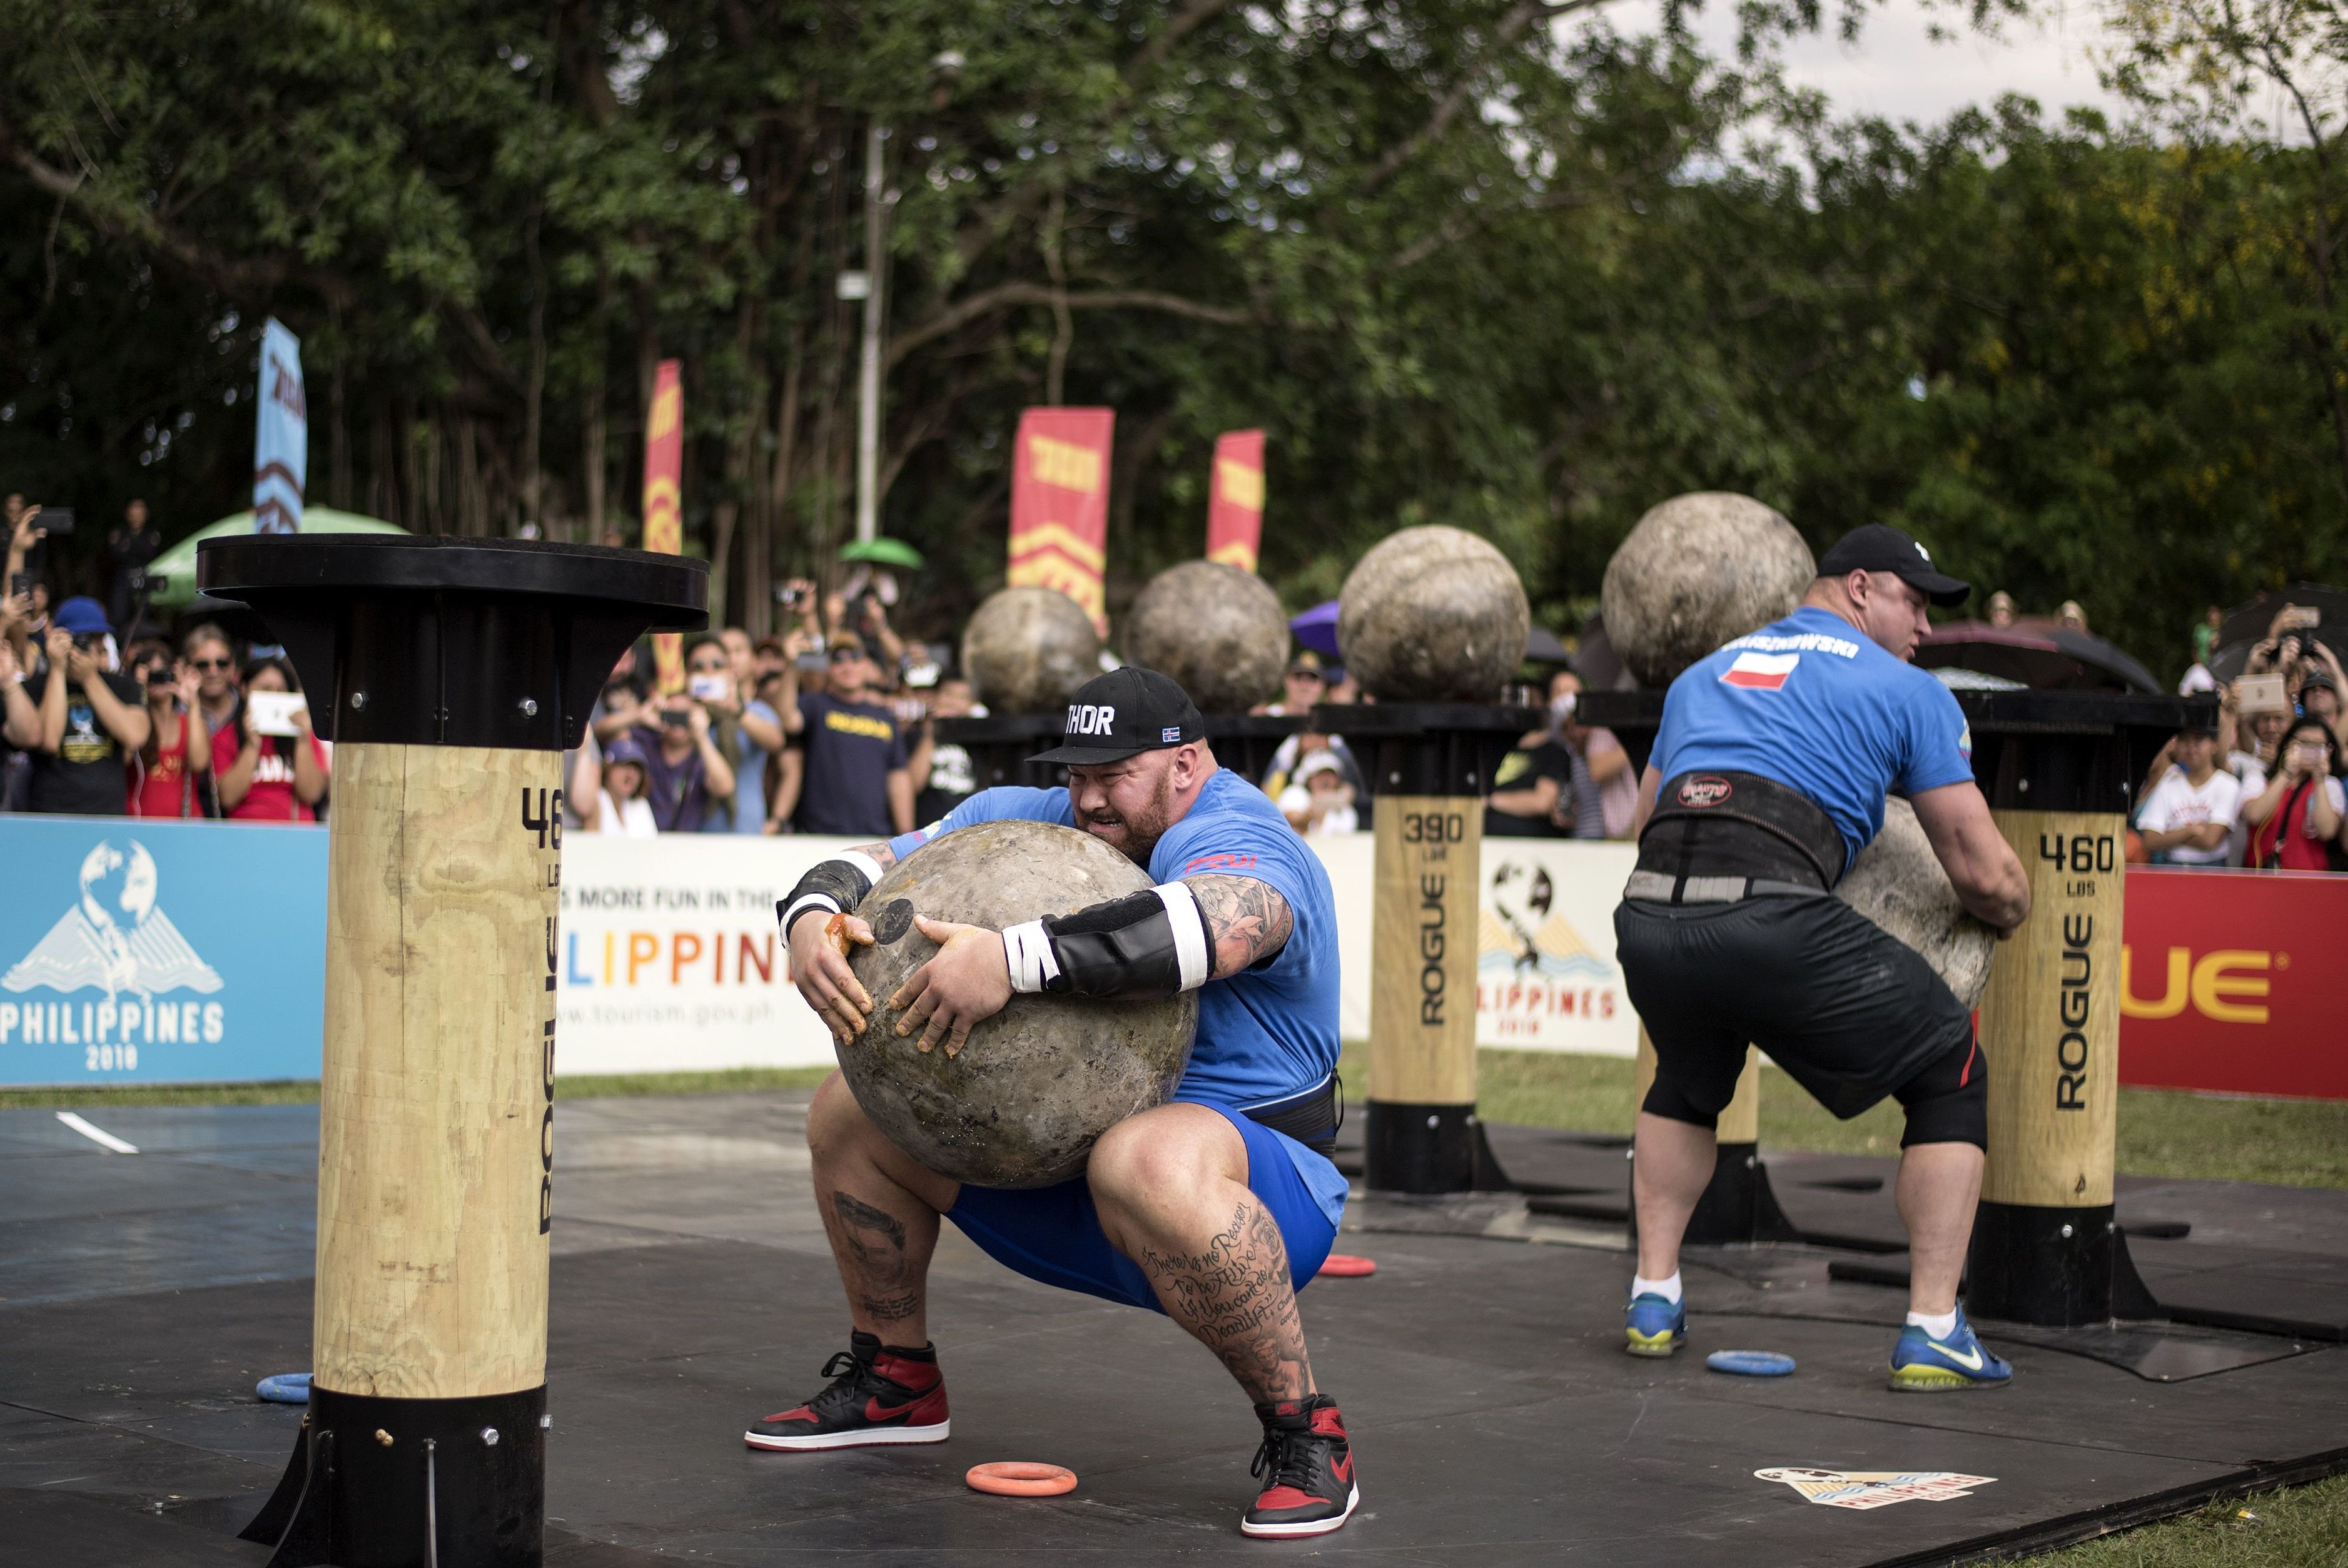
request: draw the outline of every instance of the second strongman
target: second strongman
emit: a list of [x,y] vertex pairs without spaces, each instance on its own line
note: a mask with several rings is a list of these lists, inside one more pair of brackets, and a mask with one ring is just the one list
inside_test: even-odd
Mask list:
[[1968,1012],[1922,957],[1828,892],[1881,826],[1887,792],[1904,792],[1965,907],[2004,934],[2029,913],[2028,882],[1973,781],[1965,718],[1948,689],[1907,661],[1927,626],[1926,605],[1962,603],[1970,587],[1935,569],[1921,546],[1890,526],[1868,525],[1831,547],[1799,609],[1692,665],[1671,686],[1639,807],[1640,860],[1616,915],[1618,952],[1629,995],[1654,1042],[1658,1072],[1637,1118],[1633,1181],[1640,1258],[1626,1316],[1626,1347],[1635,1355],[1668,1356],[1686,1336],[1677,1251],[1691,1213],[1715,1171],[1716,1118],[1731,1098],[1751,1041],[1839,1118],[1852,1118],[1890,1095],[1907,1110],[1897,1203],[1911,1239],[1910,1312],[1891,1356],[1891,1387],[1914,1390],[1992,1387],[2011,1377],[2011,1367],[1979,1345],[1956,1299],[1980,1188],[1987,1132],[1985,1069]]

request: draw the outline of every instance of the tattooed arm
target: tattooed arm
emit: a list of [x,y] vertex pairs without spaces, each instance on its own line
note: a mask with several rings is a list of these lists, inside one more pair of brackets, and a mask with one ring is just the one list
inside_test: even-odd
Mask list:
[[1221,979],[1269,960],[1283,949],[1293,930],[1293,916],[1285,898],[1267,882],[1252,877],[1216,874],[1184,879],[1203,920],[1211,954],[1210,979]]

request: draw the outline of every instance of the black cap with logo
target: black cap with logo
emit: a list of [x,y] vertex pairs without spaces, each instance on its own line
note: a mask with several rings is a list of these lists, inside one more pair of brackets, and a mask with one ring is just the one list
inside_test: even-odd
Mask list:
[[1947,609],[1962,603],[1972,593],[1971,584],[1937,571],[1924,547],[1896,528],[1879,523],[1857,527],[1835,542],[1818,561],[1818,571],[1820,576],[1839,576],[1853,571],[1886,572],[1896,574],[1925,594],[1930,602]]
[[1062,745],[1030,758],[1029,761],[1076,766],[1097,766],[1118,761],[1148,750],[1170,748],[1204,738],[1203,717],[1182,687],[1174,680],[1155,671],[1129,666],[1097,676],[1080,688],[1069,705]]

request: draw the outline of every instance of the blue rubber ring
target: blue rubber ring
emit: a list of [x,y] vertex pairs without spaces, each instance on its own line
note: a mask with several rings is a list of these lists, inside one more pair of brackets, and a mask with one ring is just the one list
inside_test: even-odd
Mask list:
[[262,1401],[284,1404],[306,1405],[309,1401],[313,1374],[304,1372],[277,1375],[263,1377],[256,1387],[256,1395]]
[[1761,1351],[1723,1350],[1711,1353],[1706,1358],[1706,1366],[1715,1371],[1735,1375],[1756,1377],[1780,1377],[1791,1375],[1797,1365],[1793,1357],[1778,1353]]

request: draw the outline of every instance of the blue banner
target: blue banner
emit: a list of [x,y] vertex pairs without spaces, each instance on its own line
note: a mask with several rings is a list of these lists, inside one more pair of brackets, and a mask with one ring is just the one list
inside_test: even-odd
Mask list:
[[320,827],[0,815],[0,862],[9,866],[8,897],[0,901],[0,1085],[316,1078],[321,1065],[328,830]]
[[272,316],[265,324],[257,386],[257,421],[253,489],[254,531],[263,533],[300,531],[303,516],[308,438],[299,339]]

